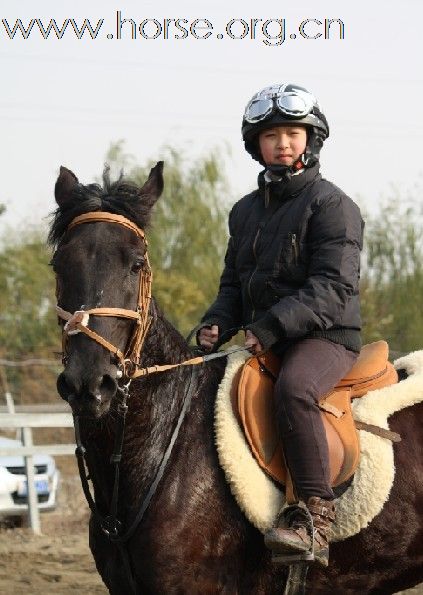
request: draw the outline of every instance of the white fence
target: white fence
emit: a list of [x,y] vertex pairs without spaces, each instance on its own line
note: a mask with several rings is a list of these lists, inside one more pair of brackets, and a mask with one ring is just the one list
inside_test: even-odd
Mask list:
[[[54,455],[70,455],[75,453],[75,444],[63,444],[33,445],[32,428],[63,427],[68,428],[73,426],[73,421],[71,413],[67,412],[51,412],[52,409],[42,405],[43,412],[34,412],[0,413],[0,428],[15,429],[20,429],[22,438],[22,446],[16,447],[0,447],[0,456],[24,456],[27,480],[28,492],[28,503],[29,523],[34,533],[39,534],[41,530],[37,496],[35,484],[35,478],[33,456],[40,453]],[[50,409],[48,413],[45,409]]]

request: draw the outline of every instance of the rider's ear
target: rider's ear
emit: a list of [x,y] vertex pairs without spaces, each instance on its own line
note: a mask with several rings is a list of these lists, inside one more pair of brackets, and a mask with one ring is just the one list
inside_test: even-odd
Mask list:
[[160,196],[163,190],[164,183],[163,180],[163,161],[159,161],[151,170],[149,176],[147,180],[139,192],[142,197],[142,204],[148,207],[152,207]]
[[72,194],[75,187],[78,183],[78,179],[72,171],[61,165],[59,175],[56,181],[55,188],[55,197],[56,201],[60,208],[64,207],[72,198]]

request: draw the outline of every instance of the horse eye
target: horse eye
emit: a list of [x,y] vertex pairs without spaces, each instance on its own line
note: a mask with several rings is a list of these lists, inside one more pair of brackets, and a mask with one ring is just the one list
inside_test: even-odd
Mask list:
[[138,258],[132,266],[131,271],[135,273],[138,273],[144,265],[145,259],[141,257],[139,258]]

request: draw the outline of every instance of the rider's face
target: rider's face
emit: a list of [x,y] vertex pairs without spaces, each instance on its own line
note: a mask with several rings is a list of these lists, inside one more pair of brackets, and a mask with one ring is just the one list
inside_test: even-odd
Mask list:
[[259,138],[259,146],[264,162],[268,165],[281,165],[290,166],[304,153],[307,142],[307,135],[305,126],[275,126],[260,133]]

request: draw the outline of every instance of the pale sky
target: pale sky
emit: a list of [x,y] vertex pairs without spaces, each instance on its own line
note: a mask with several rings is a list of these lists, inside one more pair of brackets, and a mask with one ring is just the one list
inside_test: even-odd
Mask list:
[[[250,97],[262,87],[275,82],[295,82],[313,91],[328,119],[332,132],[322,151],[322,173],[373,212],[394,183],[404,194],[421,180],[423,123],[420,114],[423,104],[422,43],[423,2],[419,0],[384,1],[308,0],[297,2],[237,0],[232,2],[156,1],[60,1],[0,0],[0,58],[1,80],[0,113],[1,138],[0,151],[1,178],[0,203],[6,203],[7,213],[0,218],[0,233],[6,226],[19,227],[23,219],[38,224],[53,207],[53,187],[60,164],[70,167],[85,184],[99,176],[110,143],[124,138],[126,152],[133,153],[139,163],[161,158],[160,148],[166,144],[186,152],[190,158],[206,154],[213,146],[231,150],[231,157],[225,153],[226,171],[232,185],[224,198],[230,203],[253,188],[260,168],[244,151],[240,133],[242,113]],[[36,23],[25,41],[19,32],[10,40],[4,18],[10,31],[19,17],[26,28],[32,19],[40,18],[45,28],[53,17],[60,28],[67,17],[79,25],[88,17],[93,27],[104,18],[94,41],[86,32],[82,41],[77,39],[70,22],[61,39],[43,39]],[[185,39],[172,20],[164,39],[163,19],[207,19],[214,28],[207,39],[196,39],[189,33]],[[132,24],[122,23],[121,39],[116,38],[117,10],[123,19],[133,19],[137,27],[147,18],[143,31],[147,38],[158,32],[157,39],[131,38]],[[344,24],[344,39],[339,39],[339,25],[331,25],[328,40],[324,36],[324,19],[340,19]],[[203,20],[194,30],[200,38],[211,30]],[[230,39],[224,25],[234,19],[230,33],[239,37],[248,29],[244,39]],[[299,31],[300,23],[308,19],[301,31],[309,37],[323,33],[317,39],[306,39]],[[256,39],[251,39],[252,19],[256,19]],[[269,18],[266,31],[260,29]]]

